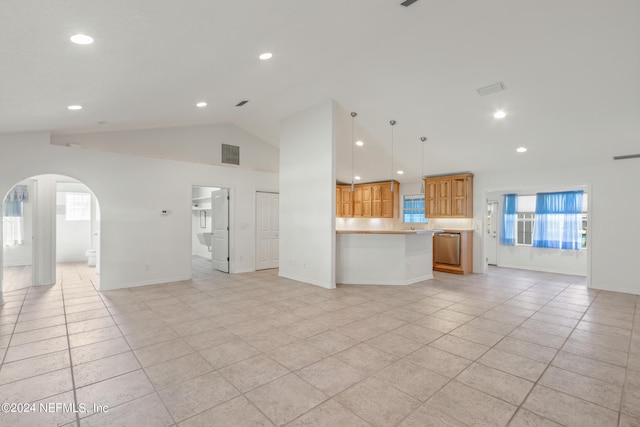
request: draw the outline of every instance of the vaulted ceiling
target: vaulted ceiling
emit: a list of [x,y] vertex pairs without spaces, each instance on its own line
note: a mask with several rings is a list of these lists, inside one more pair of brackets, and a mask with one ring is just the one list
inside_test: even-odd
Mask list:
[[[609,162],[613,156],[640,152],[640,3],[636,0],[575,0],[557,1],[483,0],[419,0],[409,7],[402,7],[399,0],[254,0],[232,1],[204,0],[2,0],[0,7],[0,133],[47,130],[57,134],[93,132],[213,123],[232,123],[277,146],[280,120],[332,97],[347,112],[357,111],[356,138],[365,139],[365,146],[356,150],[354,171],[366,181],[388,178],[390,171],[390,120],[395,118],[393,168],[406,171],[400,181],[417,180],[422,170],[420,136],[426,136],[424,167],[426,174],[499,169],[523,170]],[[340,147],[338,180],[351,181],[350,147]],[[94,36],[94,44],[83,46],[70,43],[68,38],[77,32]],[[480,97],[477,88],[504,81],[505,91]],[[262,52],[274,53],[268,62],[257,59]],[[499,108],[508,114],[502,120],[492,118]],[[82,104],[83,110],[67,111],[71,104]],[[196,108],[198,101],[207,101],[207,108]],[[529,149],[521,155],[515,151],[521,145]],[[242,107],[235,106],[240,100],[250,100]]]

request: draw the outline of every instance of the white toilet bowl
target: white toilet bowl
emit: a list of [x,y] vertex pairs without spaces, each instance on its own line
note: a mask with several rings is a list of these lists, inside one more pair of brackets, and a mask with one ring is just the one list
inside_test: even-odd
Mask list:
[[96,266],[96,251],[95,249],[91,249],[86,251],[85,256],[87,256],[88,260],[88,266]]

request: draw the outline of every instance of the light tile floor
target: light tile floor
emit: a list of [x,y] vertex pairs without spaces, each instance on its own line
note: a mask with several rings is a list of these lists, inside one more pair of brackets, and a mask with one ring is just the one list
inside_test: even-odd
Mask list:
[[26,286],[30,286],[32,282],[32,268],[29,264],[29,266],[25,266],[3,267],[2,271],[3,289],[8,290],[14,290],[22,288]]
[[280,278],[274,270],[235,275],[212,272],[206,263],[196,259],[192,281],[97,293],[95,271],[80,264],[61,265],[57,285],[6,293],[6,304],[0,310],[0,402],[37,404],[34,412],[0,414],[2,426],[69,425],[92,426],[371,426],[640,426],[640,301],[635,295],[587,290],[584,278],[518,270],[491,268],[487,274],[460,276],[436,273],[435,279],[410,286],[340,286],[335,290],[327,290]]

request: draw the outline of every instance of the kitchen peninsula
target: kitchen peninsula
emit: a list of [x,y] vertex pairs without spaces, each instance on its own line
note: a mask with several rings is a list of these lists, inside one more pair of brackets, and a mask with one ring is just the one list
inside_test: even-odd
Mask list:
[[433,278],[432,259],[433,234],[436,230],[382,230],[378,231],[350,230],[336,230],[336,284],[384,285],[408,285]]

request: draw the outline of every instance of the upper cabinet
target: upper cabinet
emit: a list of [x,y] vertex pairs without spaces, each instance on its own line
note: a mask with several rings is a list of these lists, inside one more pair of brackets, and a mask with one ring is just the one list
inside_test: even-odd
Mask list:
[[353,217],[352,195],[350,186],[340,185],[342,186],[337,186],[336,197],[336,215],[339,217]]
[[394,218],[396,210],[398,209],[399,193],[400,184],[394,181],[394,190],[392,193],[390,182],[381,182],[383,183],[360,184],[355,185],[353,193],[350,186],[338,185],[336,188],[336,217],[371,218]]
[[425,215],[429,218],[473,218],[473,174],[458,174],[425,178]]

